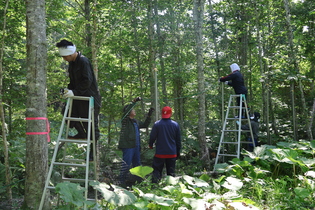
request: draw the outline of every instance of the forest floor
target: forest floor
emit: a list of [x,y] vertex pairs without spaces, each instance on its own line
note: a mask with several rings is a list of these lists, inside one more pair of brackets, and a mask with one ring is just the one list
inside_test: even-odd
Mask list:
[[13,198],[11,202],[9,202],[9,200],[0,201],[0,209],[3,210],[19,210],[21,207],[23,203],[23,198],[15,198],[14,200]]

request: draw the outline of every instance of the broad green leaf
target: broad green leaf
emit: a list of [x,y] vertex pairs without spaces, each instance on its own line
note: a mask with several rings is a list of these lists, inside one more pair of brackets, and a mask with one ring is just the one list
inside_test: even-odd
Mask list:
[[208,187],[209,185],[208,183],[200,179],[186,175],[184,175],[183,178],[187,183],[193,186],[200,187]]
[[165,179],[165,183],[168,185],[174,185],[178,184],[180,177],[166,176]]
[[138,176],[142,178],[145,178],[145,176],[153,172],[153,168],[148,166],[138,166],[136,167],[135,167],[131,169],[130,168],[130,173],[134,175]]
[[133,193],[123,188],[119,187],[115,185],[109,185],[105,183],[100,183],[96,181],[91,181],[90,184],[95,189],[102,193],[103,196],[106,201],[114,205],[119,206],[131,205],[132,204],[135,202],[137,198],[136,197]]
[[226,188],[231,190],[236,191],[242,188],[243,184],[241,180],[236,178],[231,177],[227,177],[223,185],[222,186]]
[[313,178],[315,178],[315,171],[309,171],[305,173],[305,176],[309,176]]
[[187,198],[185,197],[184,196],[183,201],[192,207],[191,208],[191,209],[198,210],[203,210],[207,208],[205,207],[210,207],[210,203],[209,203],[202,199],[191,198]]
[[207,174],[203,174],[198,178],[206,182],[208,182],[210,180],[210,176]]
[[170,206],[176,202],[172,199],[159,196],[158,196],[154,194],[148,193],[143,195],[143,198],[149,201],[152,201],[160,205],[165,206]]
[[299,197],[304,198],[305,198],[311,195],[312,193],[309,189],[298,187],[294,189],[295,194]]
[[258,210],[260,209],[254,206],[250,205],[249,205],[244,202],[232,202],[228,204],[231,206],[236,210]]
[[85,188],[82,187],[78,184],[67,182],[61,182],[56,185],[56,191],[65,202],[68,203],[74,204],[76,206],[80,207],[84,205],[85,200],[84,196]]

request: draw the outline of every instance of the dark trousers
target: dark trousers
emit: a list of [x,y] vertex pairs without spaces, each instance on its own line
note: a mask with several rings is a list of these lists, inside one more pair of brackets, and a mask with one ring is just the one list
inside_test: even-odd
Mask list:
[[[236,102],[237,106],[240,106],[241,102],[242,101],[241,97],[236,97]],[[246,110],[244,109],[242,109],[242,117],[246,118],[247,117],[246,114]],[[247,94],[241,94],[244,95],[245,98],[243,100],[246,100],[247,96]],[[242,103],[242,106],[243,108],[248,108],[246,107],[245,107],[245,103]]]
[[152,166],[154,170],[153,173],[152,182],[155,183],[156,183],[161,179],[164,166],[165,163],[167,175],[171,176],[175,176],[175,168],[176,158],[160,158],[154,157]]
[[140,145],[135,146],[137,147],[132,148],[128,148],[122,149],[123,155],[123,160],[121,164],[121,169],[119,179],[121,186],[123,186],[124,187],[128,178],[129,170],[132,167],[136,167],[141,165],[140,154]]
[[[73,103],[71,116],[74,117],[88,118],[89,116],[88,117],[89,111],[88,113],[89,107],[89,101],[77,100],[73,100]],[[96,106],[94,106],[94,123],[95,139],[95,143],[97,146],[97,142],[100,136],[99,124],[98,119],[100,111],[100,107]],[[86,122],[82,122],[84,129],[87,135],[88,129],[88,123]],[[93,156],[93,148],[94,148],[93,144],[91,144],[90,155],[91,159]],[[72,124],[77,123],[73,121],[70,123],[70,127],[73,127]],[[91,135],[90,139],[92,139],[92,132]]]

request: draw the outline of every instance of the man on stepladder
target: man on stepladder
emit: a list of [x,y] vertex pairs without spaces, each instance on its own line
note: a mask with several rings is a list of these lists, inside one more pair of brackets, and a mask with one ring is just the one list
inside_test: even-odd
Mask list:
[[[99,139],[100,133],[98,125],[98,116],[100,111],[101,103],[101,98],[98,87],[96,79],[94,73],[93,68],[88,58],[84,56],[79,52],[76,51],[76,47],[73,43],[66,40],[62,40],[56,44],[58,48],[60,56],[69,63],[68,71],[70,82],[64,92],[64,98],[76,96],[94,97],[94,116],[95,138],[95,143]],[[72,110],[71,117],[82,118],[88,118],[89,101],[79,100],[73,100],[73,105]],[[78,122],[72,121],[70,124],[70,128],[75,128],[78,132],[75,136],[70,136],[67,138],[76,139],[87,139],[88,123],[86,122]],[[90,155],[90,160],[93,160],[93,146],[91,146]]]
[[[234,64],[230,65],[230,70],[231,68],[232,73],[224,77],[222,77],[218,80],[221,82],[225,82],[225,84],[226,84],[233,87],[235,94],[243,94],[246,101],[247,95],[247,88],[245,87],[244,80],[243,76],[240,71],[240,67],[236,63],[232,63]],[[241,106],[240,105],[241,98],[239,96],[237,99],[236,97],[236,102],[237,106]],[[242,113],[242,116],[246,117],[245,116],[246,111],[245,113]],[[244,108],[244,103],[243,106]]]

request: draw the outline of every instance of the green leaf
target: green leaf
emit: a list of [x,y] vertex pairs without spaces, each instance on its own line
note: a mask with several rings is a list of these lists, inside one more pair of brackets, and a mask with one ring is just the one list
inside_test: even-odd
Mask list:
[[56,191],[60,196],[66,203],[74,204],[75,206],[80,207],[84,205],[85,200],[84,196],[85,188],[82,187],[78,184],[67,182],[61,182],[56,185]]
[[206,209],[207,206],[210,206],[210,204],[204,200],[202,199],[188,198],[184,197],[183,200],[186,203],[191,206],[191,209],[198,210],[202,210]]
[[165,179],[165,183],[168,185],[174,185],[178,184],[179,180],[180,177],[166,176]]
[[148,193],[143,196],[146,200],[152,201],[160,205],[165,206],[170,206],[176,202],[172,199],[159,196],[158,196],[154,194]]
[[236,178],[231,177],[227,177],[223,185],[222,186],[226,188],[231,190],[236,191],[242,188],[243,184],[241,180]]
[[296,195],[297,196],[301,198],[305,198],[311,195],[312,193],[309,189],[298,187],[294,189],[294,191]]
[[210,180],[210,176],[207,174],[203,174],[198,178],[206,182],[208,182]]
[[200,187],[209,187],[209,184],[203,180],[193,177],[186,175],[184,175],[183,178],[187,183],[193,186]]
[[130,168],[130,173],[134,175],[138,176],[142,178],[145,178],[145,176],[153,172],[153,168],[148,166],[138,166],[136,167],[135,167],[131,169]]
[[99,191],[103,196],[106,201],[116,206],[122,206],[129,205],[133,204],[136,200],[137,199],[135,195],[127,190],[123,188],[119,187],[115,185],[109,185],[105,183],[100,183],[97,181],[91,181],[90,184],[95,189]]

